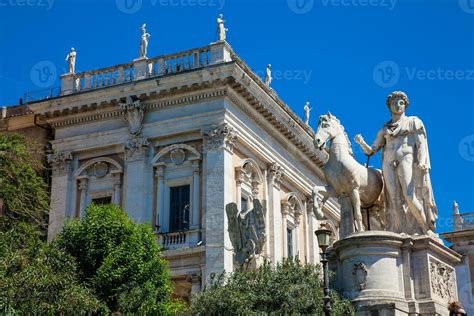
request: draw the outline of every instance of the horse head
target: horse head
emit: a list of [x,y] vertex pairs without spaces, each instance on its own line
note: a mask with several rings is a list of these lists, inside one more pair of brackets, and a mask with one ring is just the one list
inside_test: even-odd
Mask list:
[[318,126],[317,131],[314,138],[314,144],[317,148],[321,149],[325,146],[328,141],[332,141],[335,137],[343,133],[344,133],[344,129],[335,116],[334,117],[329,111],[328,114],[322,115],[319,118]]

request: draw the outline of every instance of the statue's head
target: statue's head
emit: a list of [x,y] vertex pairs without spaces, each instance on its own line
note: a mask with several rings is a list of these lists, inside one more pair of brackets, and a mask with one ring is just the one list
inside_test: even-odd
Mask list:
[[404,113],[409,106],[410,102],[407,96],[404,92],[398,91],[393,91],[387,98],[386,104],[392,113],[396,114],[400,114]]
[[70,51],[73,52],[76,50],[72,47]]

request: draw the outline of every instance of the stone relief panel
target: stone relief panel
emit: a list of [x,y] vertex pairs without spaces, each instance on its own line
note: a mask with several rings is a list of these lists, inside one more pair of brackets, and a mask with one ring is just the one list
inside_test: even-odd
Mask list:
[[368,272],[368,270],[366,266],[363,262],[358,262],[354,264],[352,273],[353,275],[354,282],[356,287],[357,288],[362,291],[366,288],[366,284]]
[[430,280],[431,290],[434,295],[442,299],[447,301],[451,301],[456,300],[456,287],[455,272],[453,268],[437,260],[432,257],[429,258]]

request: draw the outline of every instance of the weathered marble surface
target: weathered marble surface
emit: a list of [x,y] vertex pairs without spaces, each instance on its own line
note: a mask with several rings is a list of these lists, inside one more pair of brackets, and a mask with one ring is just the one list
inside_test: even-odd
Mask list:
[[411,313],[420,313],[425,316],[437,313],[444,316],[449,314],[447,307],[449,301],[457,300],[456,277],[453,267],[460,262],[461,256],[452,250],[440,244],[434,239],[426,235],[413,237],[390,232],[374,231],[367,231],[354,234],[335,243],[330,256],[330,268],[337,273],[333,285],[344,297],[350,299],[356,306],[358,310],[358,315],[370,315],[369,311],[376,305],[384,304],[393,305],[392,312],[398,309],[398,315],[407,315]]
[[76,52],[74,48],[71,48],[71,49],[67,56],[66,55],[66,60],[68,63],[68,73],[72,74],[75,73],[75,66],[76,56]]

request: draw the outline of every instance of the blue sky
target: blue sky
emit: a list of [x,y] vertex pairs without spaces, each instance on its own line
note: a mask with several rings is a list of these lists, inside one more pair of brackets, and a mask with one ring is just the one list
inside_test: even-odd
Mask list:
[[[191,0],[0,0],[0,105],[16,104],[25,91],[34,91],[59,86],[58,76],[66,70],[65,57],[71,47],[75,47],[77,54],[76,72],[104,67],[131,61],[137,57],[141,24],[146,23],[151,37],[148,52],[149,57],[207,45],[216,39],[216,14],[223,13],[228,29],[228,41],[237,54],[255,71],[263,76],[266,64],[272,63],[274,78],[273,87],[282,99],[302,116],[305,101],[310,101],[313,108],[311,124],[316,125],[318,115],[331,111],[344,124],[351,139],[358,132],[370,143],[383,123],[391,118],[385,104],[386,96],[393,90],[404,90],[412,102],[407,114],[420,116],[428,132],[432,169],[431,175],[436,199],[440,212],[439,231],[450,231],[449,222],[453,199],[458,200],[462,212],[474,211],[474,0]],[[380,168],[380,154],[370,162]],[[363,153],[355,151],[360,162],[366,161]]]

